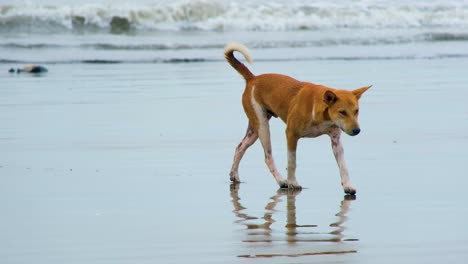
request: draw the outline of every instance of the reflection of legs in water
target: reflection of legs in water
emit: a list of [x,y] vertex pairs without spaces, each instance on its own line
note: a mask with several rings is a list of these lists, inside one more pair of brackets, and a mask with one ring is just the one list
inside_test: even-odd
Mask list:
[[[339,218],[338,222],[337,222],[330,224],[330,227],[334,227],[338,228],[334,231],[330,232],[330,234],[336,235],[338,241],[342,241],[344,236],[343,233],[346,228],[346,227],[342,225],[347,221],[348,217],[347,218],[347,213],[348,213],[351,201],[355,200],[357,196],[353,195],[345,195],[343,200],[342,201],[340,207],[340,211],[335,215]],[[356,239],[345,239],[348,241],[354,240]]]
[[241,184],[237,183],[232,183],[230,186],[230,190],[232,201],[234,208],[233,212],[235,213],[236,217],[237,217],[241,220],[237,220],[236,223],[240,223],[245,221],[255,219],[259,219],[256,217],[252,217],[246,214],[240,212],[245,209],[247,209],[241,205],[239,196],[238,195],[239,185]]
[[[302,191],[299,189],[279,189],[275,195],[270,198],[271,201],[265,206],[266,210],[262,218],[251,216],[241,211],[246,209],[240,202],[238,191],[239,191],[239,184],[234,183],[230,185],[230,190],[232,201],[234,208],[233,213],[240,219],[235,222],[244,225],[249,229],[259,229],[265,231],[260,233],[249,233],[252,235],[262,235],[271,236],[272,231],[271,226],[275,221],[273,217],[277,204],[282,201],[281,197],[286,196],[287,198],[287,218],[286,229],[287,241],[294,242],[294,238],[297,234],[296,229],[298,227],[316,227],[316,225],[306,225],[298,226],[296,223],[296,196]],[[271,242],[271,239],[263,239],[261,240],[248,240],[244,242]],[[263,219],[265,223],[259,224],[254,224],[248,222],[250,221],[259,219]]]
[[[266,211],[262,218],[252,216],[241,212],[246,208],[240,203],[240,199],[238,194],[239,188],[239,183],[232,183],[230,186],[230,190],[232,201],[234,208],[233,213],[240,219],[235,222],[244,225],[249,229],[254,230],[263,230],[263,232],[259,233],[258,232],[250,233],[250,235],[260,235],[271,236],[271,226],[275,221],[273,218],[273,214],[275,210],[276,205],[281,201],[280,197],[283,195],[279,190],[277,194],[270,198],[272,201],[268,203],[265,207]],[[263,219],[265,223],[261,224],[254,224],[248,222],[250,221],[258,219]],[[271,242],[271,239],[265,239],[261,240],[248,240],[244,242]]]
[[[284,190],[283,193],[287,195],[287,221],[285,226],[286,228],[287,242],[292,243],[296,242],[297,231],[297,227],[300,227],[297,225],[296,218],[296,196],[301,192],[300,189],[287,189],[289,190]],[[316,227],[316,225],[307,225],[310,227]]]
[[[272,231],[271,226],[275,221],[273,217],[277,204],[282,201],[281,197],[285,195],[287,199],[286,206],[287,211],[286,218],[286,229],[287,241],[291,243],[298,242],[297,236],[299,232],[297,229],[302,228],[319,227],[316,225],[311,224],[301,225],[297,224],[296,213],[296,196],[302,191],[299,189],[295,190],[291,189],[279,189],[276,194],[270,198],[271,200],[265,207],[266,211],[262,217],[255,217],[242,212],[242,211],[246,209],[240,202],[240,198],[238,193],[239,189],[239,183],[234,183],[230,185],[231,198],[234,208],[233,212],[240,219],[235,222],[244,225],[249,229],[261,229],[265,231],[259,234],[267,235],[270,236]],[[343,224],[347,221],[347,213],[348,213],[351,201],[355,200],[357,196],[351,195],[345,195],[343,200],[341,202],[339,212],[335,215],[338,217],[338,221],[330,224],[330,227],[336,227],[336,230],[328,233],[337,237],[327,239],[323,238],[319,239],[303,239],[299,241],[334,241],[338,242],[343,240],[343,233],[346,228]],[[265,223],[259,224],[248,223],[250,221],[259,219],[263,219]],[[307,234],[321,234],[316,232],[314,232]],[[355,239],[346,239],[349,241]],[[260,233],[252,233],[257,235]]]
[[[301,225],[297,224],[296,213],[296,197],[301,192],[300,190],[282,189],[278,190],[276,194],[270,198],[271,200],[265,207],[265,212],[263,217],[257,217],[251,216],[243,211],[247,209],[240,203],[239,190],[239,184],[231,184],[230,188],[230,192],[234,208],[233,212],[238,219],[235,222],[246,227],[249,238],[241,241],[249,243],[269,243],[270,247],[279,247],[287,252],[283,252],[276,250],[273,254],[270,252],[259,252],[260,247],[255,246],[249,250],[255,250],[255,254],[239,255],[237,257],[248,258],[260,258],[283,257],[287,256],[292,257],[318,255],[341,254],[356,253],[356,250],[349,250],[340,243],[336,244],[340,246],[334,250],[319,250],[312,252],[297,252],[299,243],[308,242],[318,243],[323,242],[343,242],[343,231],[347,228],[342,225],[346,222],[351,200],[355,200],[354,196],[346,195],[340,205],[340,209],[336,216],[340,219],[336,222],[329,225],[338,229],[328,233],[312,232],[305,232],[300,230],[303,228],[317,228],[317,225]],[[275,208],[280,201],[281,203],[283,196],[286,196],[286,226],[285,237],[280,236],[281,233],[275,232],[271,225],[276,222],[273,217],[277,211]],[[290,244],[293,243],[297,245],[289,249],[281,246],[281,241],[286,241]],[[325,234],[332,235],[332,238],[323,238]],[[264,223],[254,224],[256,220]],[[344,241],[353,241],[350,239],[345,239]],[[296,249],[288,252],[291,249]]]

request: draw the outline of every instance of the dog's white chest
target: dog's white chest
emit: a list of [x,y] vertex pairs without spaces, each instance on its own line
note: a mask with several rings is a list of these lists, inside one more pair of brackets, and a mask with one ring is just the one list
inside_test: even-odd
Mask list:
[[316,125],[312,125],[306,129],[304,131],[302,135],[304,137],[317,137],[324,134],[329,134],[330,132],[331,131],[337,127],[333,122],[329,121]]

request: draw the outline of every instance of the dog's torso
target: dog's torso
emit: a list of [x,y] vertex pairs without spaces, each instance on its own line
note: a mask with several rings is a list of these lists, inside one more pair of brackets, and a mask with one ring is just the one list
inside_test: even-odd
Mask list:
[[329,119],[327,112],[327,106],[322,99],[324,94],[328,87],[306,82],[302,82],[288,76],[279,74],[262,74],[254,78],[246,85],[246,89],[244,93],[244,103],[251,104],[252,96],[254,100],[264,108],[270,116],[278,117],[283,120],[286,124],[295,128],[297,134],[301,137],[316,137],[324,134],[328,134],[338,127]]

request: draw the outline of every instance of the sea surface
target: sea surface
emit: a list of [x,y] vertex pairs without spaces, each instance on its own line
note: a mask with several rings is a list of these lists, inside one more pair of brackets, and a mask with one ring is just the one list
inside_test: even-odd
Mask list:
[[[16,1],[2,0],[0,4],[0,264],[136,263],[463,263],[468,257],[468,209],[466,205],[468,129],[468,1],[287,1],[171,1]],[[223,47],[230,41],[242,42],[250,48],[254,64],[247,66],[256,74],[272,72],[287,74],[298,79],[343,89],[352,89],[373,84],[360,100],[360,123],[362,131],[357,137],[343,136],[346,159],[357,196],[344,196],[328,138],[304,139],[299,142],[297,177],[304,190],[293,192],[280,190],[264,163],[261,145],[257,143],[248,150],[240,166],[241,185],[229,183],[229,172],[235,148],[244,135],[248,123],[240,103],[245,81],[223,60]],[[286,174],[285,124],[275,118],[271,122],[273,154],[281,173]],[[8,73],[29,64],[41,64],[49,70],[44,74]]]

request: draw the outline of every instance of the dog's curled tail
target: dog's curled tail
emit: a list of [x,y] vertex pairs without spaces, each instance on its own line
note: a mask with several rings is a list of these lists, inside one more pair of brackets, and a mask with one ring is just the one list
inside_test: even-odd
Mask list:
[[240,74],[243,76],[246,81],[247,81],[255,77],[255,75],[242,63],[236,58],[234,56],[234,51],[240,52],[249,63],[252,64],[253,62],[249,52],[248,48],[242,44],[233,42],[231,42],[225,46],[224,54],[226,59],[231,66]]

